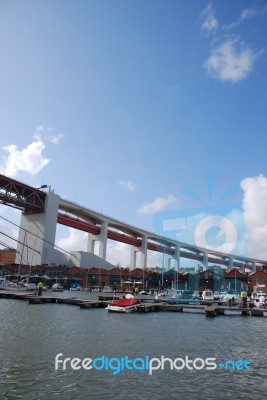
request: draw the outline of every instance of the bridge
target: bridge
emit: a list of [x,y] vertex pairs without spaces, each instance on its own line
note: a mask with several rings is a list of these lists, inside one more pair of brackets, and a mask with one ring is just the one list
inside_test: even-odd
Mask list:
[[[22,211],[17,250],[16,262],[30,263],[31,265],[48,264],[68,264],[69,256],[56,249],[55,244],[56,228],[58,223],[88,233],[87,250],[87,255],[95,254],[96,242],[98,242],[98,256],[105,262],[107,254],[107,240],[109,239],[127,244],[131,247],[130,268],[136,268],[137,254],[142,254],[139,266],[143,268],[147,267],[147,252],[150,250],[163,253],[170,265],[170,260],[174,259],[179,269],[181,257],[199,261],[207,268],[209,262],[230,267],[235,267],[245,266],[254,269],[256,264],[265,265],[266,261],[231,254],[227,254],[174,240],[136,227],[62,198],[49,189],[48,193],[42,190],[48,187],[44,185],[40,188],[35,188],[0,174],[0,204],[16,208]],[[88,257],[83,262],[90,261]]]

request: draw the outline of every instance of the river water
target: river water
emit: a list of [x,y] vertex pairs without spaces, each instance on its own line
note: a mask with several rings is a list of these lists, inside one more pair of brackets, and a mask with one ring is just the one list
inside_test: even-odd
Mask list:
[[[90,399],[179,399],[183,400],[192,399],[249,399],[258,400],[265,398],[267,390],[266,351],[266,338],[267,318],[256,317],[218,316],[214,318],[207,318],[202,314],[195,314],[168,312],[134,313],[125,315],[109,313],[104,309],[81,309],[76,306],[57,304],[31,305],[24,301],[0,299],[0,363],[1,367],[0,388],[0,399],[50,400],[59,399],[69,400]],[[94,364],[100,368],[73,370],[68,363],[65,369],[55,369],[55,356],[63,352],[62,358],[101,358]],[[103,361],[112,358],[125,359],[126,355],[130,361],[139,358],[135,369],[123,368],[118,373],[118,361],[114,360],[106,365],[108,369],[101,368]],[[172,360],[164,363],[165,368],[154,370],[150,373],[141,361],[156,358],[160,360],[162,356]],[[216,369],[208,370],[200,359],[214,358]],[[188,366],[194,369],[183,368],[187,356],[189,360]],[[227,364],[228,368],[218,366],[228,360],[233,360]],[[82,297],[93,297],[92,293],[82,293]],[[154,360],[152,366],[160,366],[159,361]],[[179,359],[174,365],[171,371],[171,361]],[[232,363],[242,359],[238,365]],[[65,292],[58,296],[67,296]]]

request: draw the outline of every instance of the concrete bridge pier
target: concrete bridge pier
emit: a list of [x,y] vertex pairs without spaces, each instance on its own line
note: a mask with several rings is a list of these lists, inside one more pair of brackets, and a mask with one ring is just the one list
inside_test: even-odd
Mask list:
[[130,265],[130,269],[134,269],[137,267],[137,253],[140,252],[141,254],[140,265],[139,263],[138,267],[145,269],[147,266],[147,237],[145,234],[142,238],[141,246],[139,247],[133,246],[132,244],[131,248]]
[[52,192],[48,192],[46,197],[45,204],[45,211],[41,213],[22,213],[18,240],[17,253],[15,263],[19,264],[36,265],[54,263],[57,257],[57,253],[54,249],[55,237],[56,237],[57,219],[60,197]]
[[98,256],[106,260],[107,246],[108,223],[109,222],[105,221],[104,220],[101,224],[100,234],[98,235],[94,235],[90,233],[88,234],[87,251],[91,253],[95,254],[95,246],[96,242],[99,242],[99,249]]

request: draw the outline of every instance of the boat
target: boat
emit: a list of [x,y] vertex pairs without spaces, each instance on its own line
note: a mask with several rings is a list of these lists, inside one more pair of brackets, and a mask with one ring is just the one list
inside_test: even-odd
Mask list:
[[63,292],[64,290],[63,286],[61,284],[57,283],[56,283],[51,286],[53,287],[51,287],[53,292]]
[[202,294],[202,300],[207,301],[213,301],[214,299],[214,295],[213,291],[209,289],[205,289]]
[[267,297],[266,293],[262,291],[259,291],[254,294],[253,295],[253,302],[254,306],[259,308],[262,307],[266,308],[267,306]]
[[236,302],[241,302],[241,297],[239,292],[233,290],[229,290],[226,294],[221,297],[221,301],[225,302],[229,302],[227,301],[231,300],[235,302],[238,301]]
[[194,303],[199,302],[199,294],[197,291],[191,290],[176,290],[175,292],[166,296],[165,299],[168,303]]
[[177,300],[181,299],[183,294],[183,290],[178,290],[172,289],[168,295],[166,297],[167,302],[169,300]]
[[142,290],[137,294],[142,295],[148,295],[148,292],[146,290]]
[[78,291],[82,290],[82,287],[77,283],[72,283],[70,286],[70,290],[73,291]]
[[[33,291],[37,290],[37,284],[33,282],[29,282],[29,280],[28,279],[25,279],[21,280],[18,284],[18,286],[22,287],[29,291]],[[43,286],[42,290],[45,291],[48,289],[46,285],[44,283]]]
[[4,278],[0,278],[0,290],[3,290],[15,292],[24,291],[29,291],[29,289],[14,282],[8,280]]
[[111,287],[109,286],[104,286],[102,290],[103,293],[112,293],[113,291]]
[[26,282],[21,285],[24,286],[27,290],[31,290],[32,291],[37,290],[37,285],[34,283],[32,283]]
[[220,298],[220,292],[218,291],[214,291],[214,300],[219,300]]
[[141,303],[140,299],[135,298],[134,296],[130,294],[126,294],[126,296],[118,300],[114,300],[105,308],[110,312],[128,313],[132,312],[137,311],[138,307],[140,307]]

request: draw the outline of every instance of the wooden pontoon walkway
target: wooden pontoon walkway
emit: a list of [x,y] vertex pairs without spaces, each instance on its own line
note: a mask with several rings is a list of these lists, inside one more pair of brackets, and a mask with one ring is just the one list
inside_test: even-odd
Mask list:
[[[169,304],[165,301],[156,301],[144,299],[141,305],[137,309],[138,312],[143,313],[161,311],[165,311],[185,313],[200,313],[206,315],[207,317],[224,316],[262,316],[267,317],[267,309],[254,307],[242,308],[235,306],[230,307],[225,305],[219,305],[216,303],[211,303],[210,305],[200,304]],[[71,305],[76,305],[83,309],[104,308],[115,298],[112,297],[103,299],[95,300],[82,299],[77,297],[55,297],[52,292],[47,294],[45,293],[41,296],[37,296],[30,292],[16,292],[4,290],[0,290],[0,298],[12,299],[28,301],[29,304],[45,304],[49,303]]]

